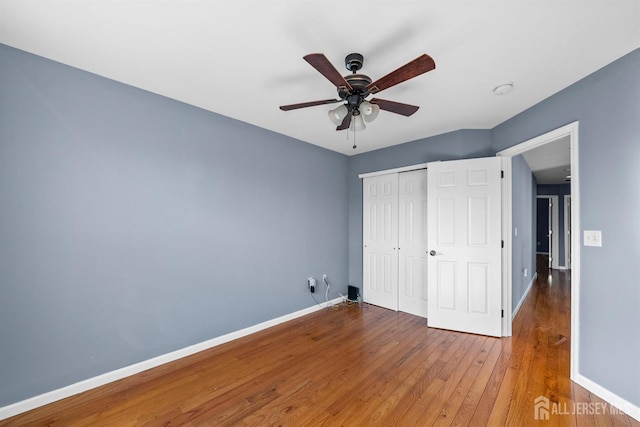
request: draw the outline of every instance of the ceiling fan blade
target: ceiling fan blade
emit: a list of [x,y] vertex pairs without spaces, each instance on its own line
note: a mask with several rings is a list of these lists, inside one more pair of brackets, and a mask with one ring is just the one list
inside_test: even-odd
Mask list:
[[349,90],[353,89],[351,86],[338,71],[329,61],[324,54],[318,53],[305,55],[303,58],[326,78],[338,88],[344,87]]
[[435,62],[430,56],[423,54],[421,56],[379,79],[371,83],[367,86],[367,90],[373,94],[398,84],[422,74],[435,69]]
[[342,130],[348,129],[350,126],[352,118],[353,107],[349,106],[348,109],[348,113],[345,117],[342,122],[336,129],[337,131]]
[[410,116],[416,112],[420,107],[407,104],[375,98],[372,98],[370,102],[379,106],[383,110],[406,116]]
[[341,100],[330,99],[326,100],[323,100],[307,102],[280,106],[279,108],[284,111],[288,111],[303,108],[314,106],[335,103],[343,101]]

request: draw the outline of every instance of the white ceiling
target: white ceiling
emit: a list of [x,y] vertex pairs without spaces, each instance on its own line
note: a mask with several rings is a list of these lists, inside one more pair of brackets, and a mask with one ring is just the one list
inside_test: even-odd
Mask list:
[[[0,0],[0,42],[32,53],[348,155],[360,153],[460,129],[490,129],[640,46],[640,0],[479,0],[473,1],[277,0]],[[335,131],[326,114],[335,104],[284,112],[277,106],[336,97],[335,87],[301,58],[307,53],[323,52],[339,71],[347,74],[343,57],[354,51],[366,56],[362,72],[375,80],[426,52],[436,61],[437,69],[379,93],[376,97],[421,106],[417,113],[409,118],[384,111],[357,136],[358,150],[351,150],[353,135]],[[495,96],[491,89],[506,82],[514,82],[515,90],[507,95]]]
[[570,137],[568,136],[562,138],[535,148],[523,153],[523,157],[536,178],[537,184],[567,184],[571,181],[566,178],[571,175],[570,168],[571,163],[570,148]]

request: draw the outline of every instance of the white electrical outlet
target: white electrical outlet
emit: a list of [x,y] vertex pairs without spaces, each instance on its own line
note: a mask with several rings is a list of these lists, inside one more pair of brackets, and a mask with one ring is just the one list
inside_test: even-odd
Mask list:
[[584,230],[584,234],[583,238],[584,242],[584,246],[588,246],[601,247],[602,245],[602,234],[601,230]]

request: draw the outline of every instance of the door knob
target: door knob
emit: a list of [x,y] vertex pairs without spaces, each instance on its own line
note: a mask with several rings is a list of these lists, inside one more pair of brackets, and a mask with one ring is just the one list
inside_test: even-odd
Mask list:
[[428,253],[432,256],[436,256],[436,251],[434,250],[432,250]]

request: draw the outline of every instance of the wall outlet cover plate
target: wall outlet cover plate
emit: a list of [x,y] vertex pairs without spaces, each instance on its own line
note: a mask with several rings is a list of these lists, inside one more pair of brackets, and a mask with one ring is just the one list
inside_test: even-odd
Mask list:
[[584,242],[584,246],[588,246],[601,247],[602,245],[602,234],[601,230],[584,230],[584,234],[583,238]]

